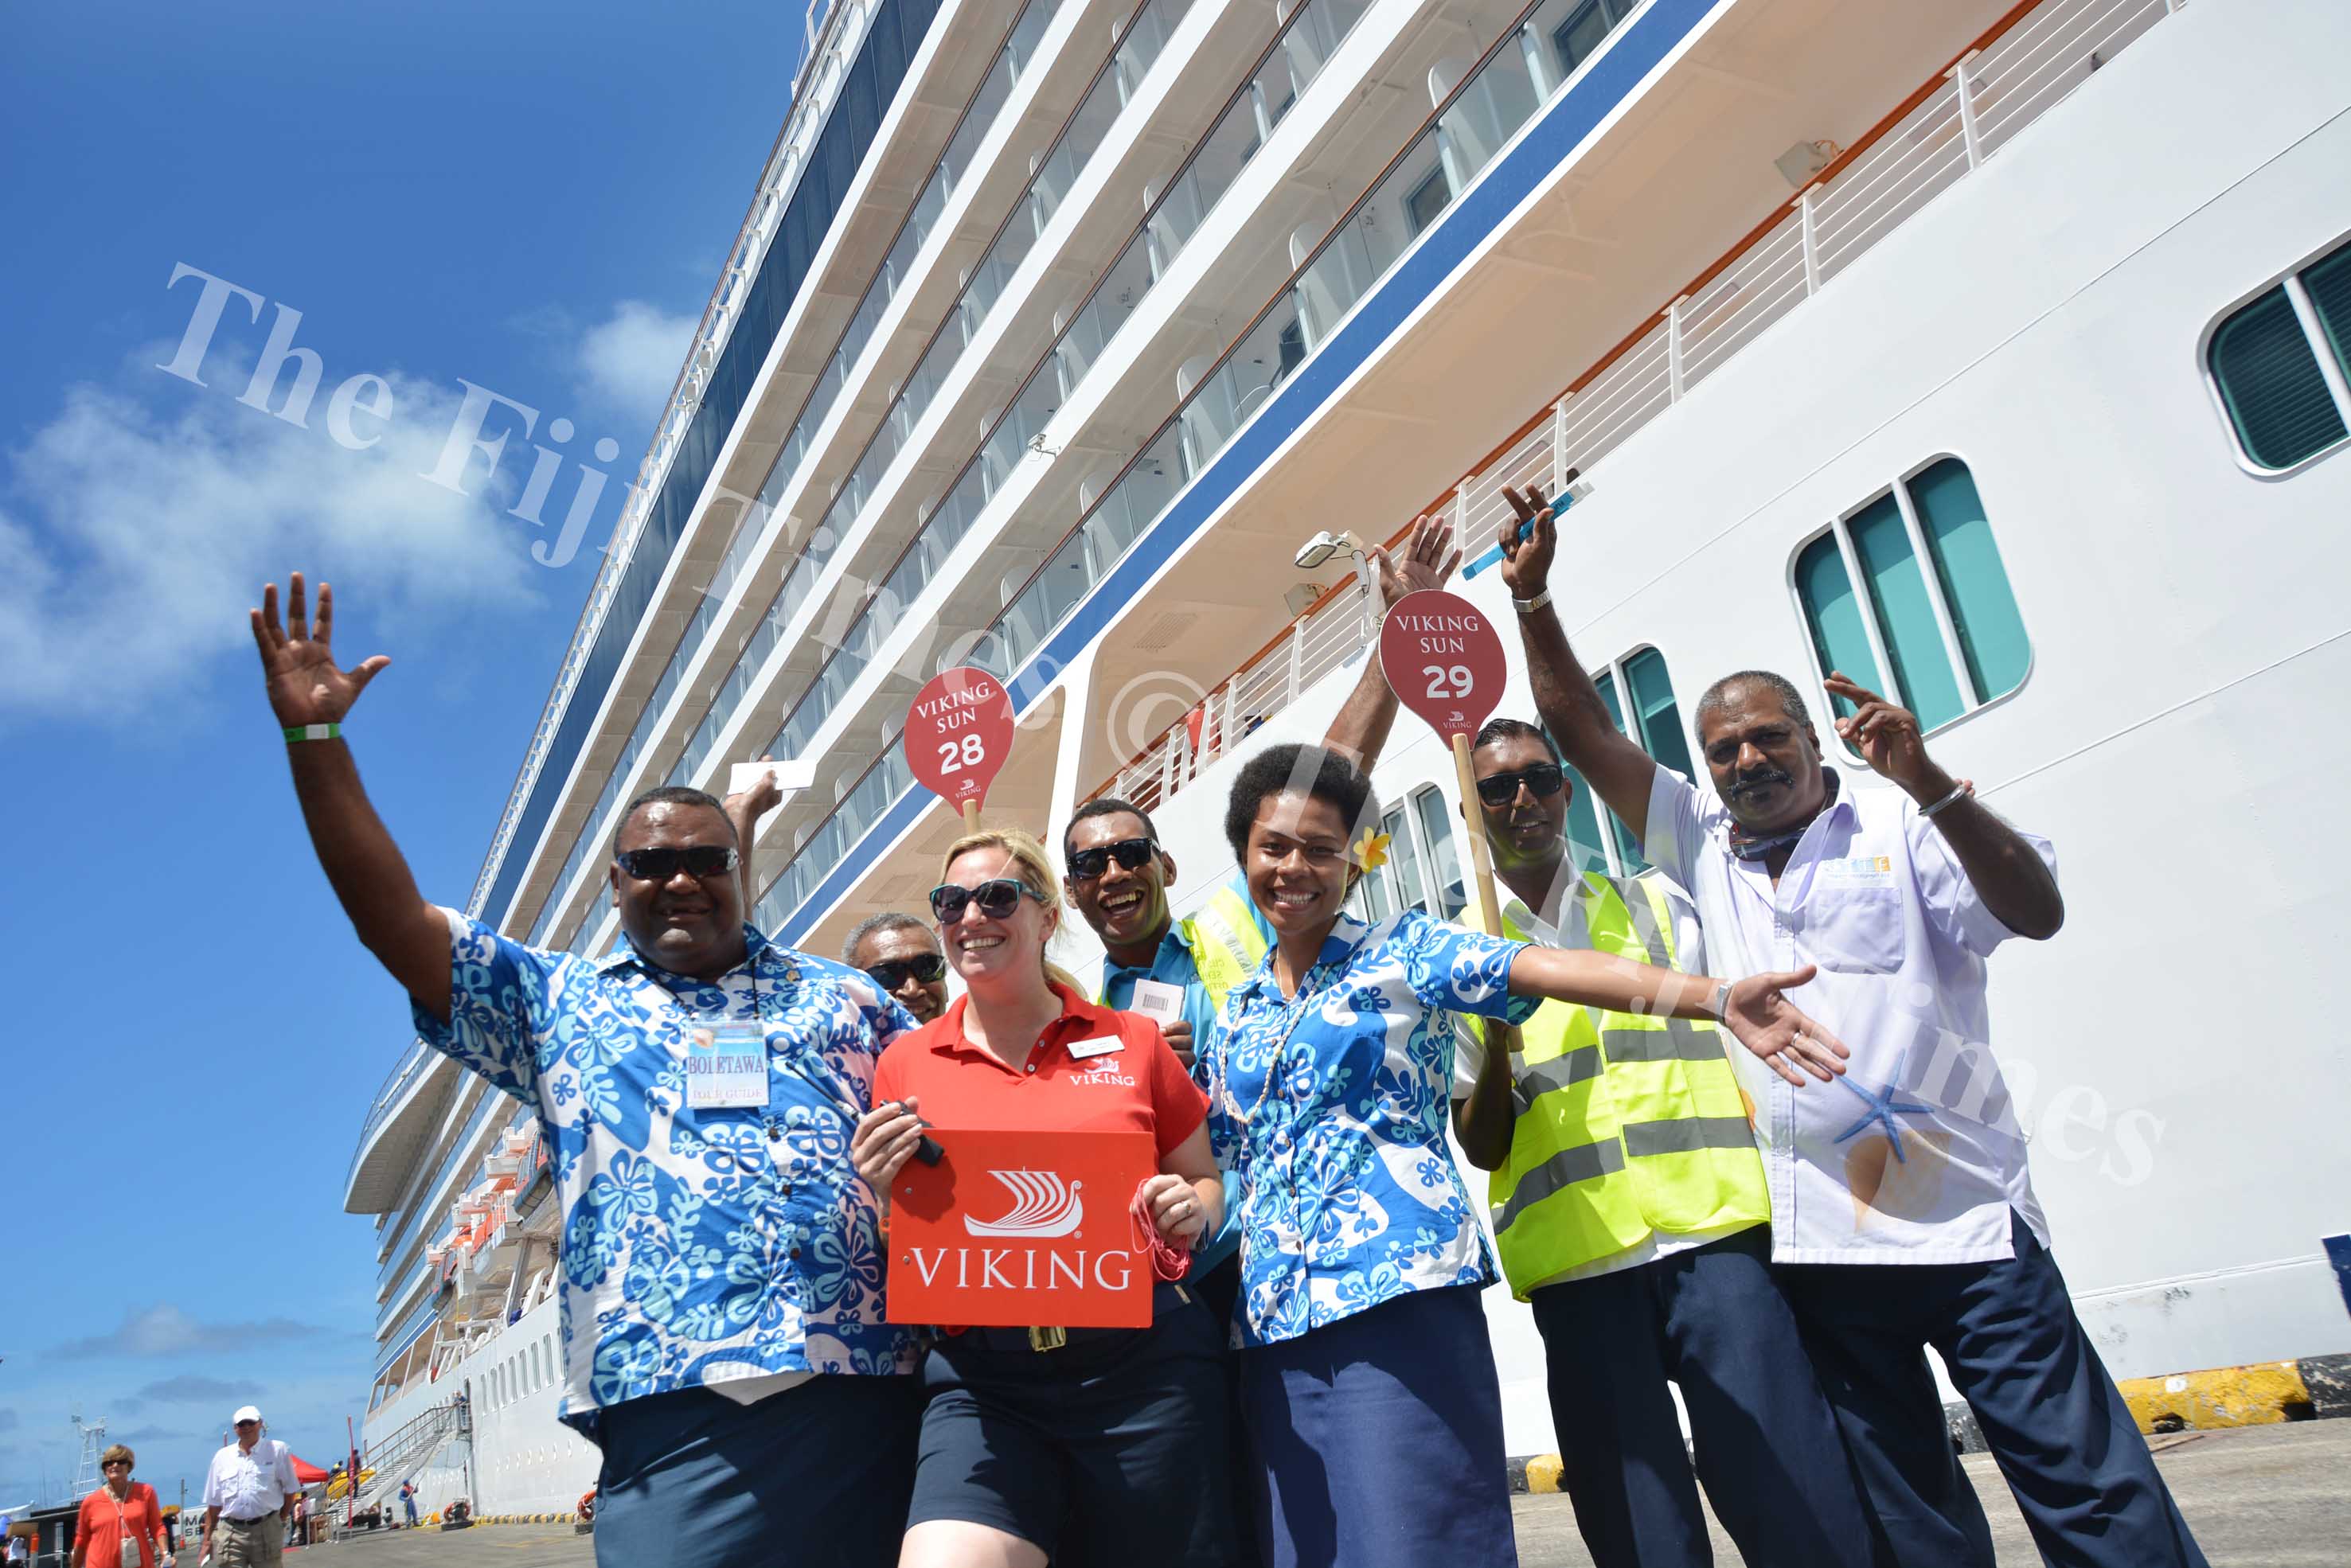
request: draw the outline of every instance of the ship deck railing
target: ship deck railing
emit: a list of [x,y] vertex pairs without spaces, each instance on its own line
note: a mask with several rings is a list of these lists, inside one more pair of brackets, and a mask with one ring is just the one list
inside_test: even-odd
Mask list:
[[[1769,327],[1791,314],[1942,192],[1956,184],[2186,0],[2025,0],[1813,176],[1782,210],[1756,227],[1445,490],[1410,516],[1447,515],[1470,554],[1484,550],[1511,510],[1503,488],[1539,485],[1556,496],[1571,466],[1590,476],[1617,446],[1678,402]],[[1311,603],[1229,675],[1087,796],[1123,798],[1148,810],[1163,806],[1231,747],[1372,643],[1378,632],[1364,583],[1351,577]],[[1400,543],[1412,524],[1407,516],[1387,542]]]

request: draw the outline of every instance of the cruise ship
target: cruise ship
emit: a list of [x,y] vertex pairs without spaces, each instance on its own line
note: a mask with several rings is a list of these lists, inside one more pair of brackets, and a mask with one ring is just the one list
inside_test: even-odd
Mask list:
[[[535,945],[591,954],[617,940],[602,853],[625,799],[663,782],[725,789],[730,765],[768,755],[818,764],[754,846],[759,926],[820,954],[868,913],[917,909],[958,818],[914,782],[897,743],[909,699],[939,669],[976,664],[1007,684],[1020,726],[986,814],[1051,838],[1080,802],[1112,792],[1152,809],[1196,904],[1233,870],[1217,824],[1230,771],[1253,747],[1322,732],[1377,630],[1360,552],[1441,511],[1479,549],[1506,514],[1503,486],[1583,476],[1552,584],[1572,634],[1629,733],[1663,763],[1690,767],[1689,708],[1715,675],[1762,664],[1813,690],[1837,666],[1919,711],[1938,758],[2058,849],[2070,912],[2063,936],[1995,960],[1995,1032],[2071,1288],[2120,1378],[2351,1351],[2325,1237],[2346,1228],[2351,1150],[2325,1106],[2351,1089],[2330,1006],[2350,873],[2333,783],[2351,767],[2351,5],[2310,0],[836,0],[813,26],[786,121],[569,644],[471,895],[472,913]],[[556,1215],[529,1114],[413,1042],[366,1116],[345,1206],[376,1217],[379,1307],[367,1446],[378,1489],[418,1477],[428,1508],[464,1494],[479,1513],[568,1511],[594,1478],[595,1452],[557,1422]],[[1407,715],[1375,773],[1395,852],[1357,894],[1372,911],[1464,904],[1449,754]],[[1502,1289],[1487,1292],[1513,1453],[1554,1447],[1531,1321]],[[1578,852],[1615,873],[1640,870],[1639,846],[1578,792]],[[1506,590],[1490,571],[1455,584],[1509,632]],[[1322,531],[1346,537],[1319,569],[1295,564]],[[1533,715],[1517,664],[1502,712]]]

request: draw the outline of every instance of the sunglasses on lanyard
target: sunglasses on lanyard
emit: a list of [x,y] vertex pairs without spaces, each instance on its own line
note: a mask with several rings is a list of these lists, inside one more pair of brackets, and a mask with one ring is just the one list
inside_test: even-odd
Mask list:
[[867,967],[864,972],[886,992],[896,992],[911,977],[925,985],[935,984],[942,978],[946,970],[946,960],[939,954],[923,954],[910,959],[885,961]]
[[1497,773],[1479,778],[1475,785],[1482,804],[1493,808],[1506,807],[1515,800],[1521,783],[1538,799],[1546,799],[1559,793],[1564,786],[1564,771],[1559,765],[1545,763],[1515,771]]
[[976,904],[984,918],[1000,920],[1009,917],[1017,908],[1020,897],[1025,894],[1042,903],[1044,896],[1017,879],[1004,876],[967,888],[955,884],[943,884],[932,890],[928,899],[935,919],[941,925],[951,925],[960,921],[967,905]]
[[684,848],[650,848],[622,852],[615,858],[622,870],[634,879],[664,883],[676,875],[681,868],[695,878],[706,878],[734,872],[738,864],[738,852],[732,846],[694,846]]
[[1102,876],[1113,858],[1123,870],[1139,871],[1160,852],[1155,841],[1148,838],[1135,838],[1071,852],[1067,861],[1068,879],[1072,882],[1090,882]]

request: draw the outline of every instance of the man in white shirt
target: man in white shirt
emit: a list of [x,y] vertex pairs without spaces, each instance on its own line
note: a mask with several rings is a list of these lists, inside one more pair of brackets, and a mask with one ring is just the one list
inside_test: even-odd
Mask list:
[[1505,580],[1522,621],[1537,706],[1563,751],[1664,871],[1693,894],[1719,975],[1818,965],[1819,976],[1791,997],[1851,1048],[1846,1073],[1832,1087],[1793,1088],[1739,1063],[1754,1101],[1771,1192],[1775,1263],[1874,1511],[1880,1561],[1946,1568],[1992,1568],[1989,1522],[1951,1448],[1923,1348],[1932,1344],[1971,1408],[2044,1557],[2071,1564],[2205,1567],[2123,1400],[2074,1312],[2030,1183],[2023,1139],[1989,1041],[1986,958],[2010,936],[2046,940],[2064,921],[2052,848],[2000,820],[1928,757],[1915,716],[1835,674],[1826,690],[1854,706],[1836,732],[1893,789],[1847,789],[1826,763],[1799,690],[1771,672],[1743,671],[1709,686],[1692,715],[1709,783],[1698,785],[1663,768],[1619,731],[1551,607],[1547,581],[1557,533],[1540,493],[1530,487],[1501,528]]
[[218,1568],[276,1568],[282,1561],[286,1521],[300,1490],[287,1444],[265,1437],[260,1412],[253,1405],[239,1408],[233,1418],[236,1440],[218,1449],[208,1467],[203,1499],[205,1508],[203,1552]]

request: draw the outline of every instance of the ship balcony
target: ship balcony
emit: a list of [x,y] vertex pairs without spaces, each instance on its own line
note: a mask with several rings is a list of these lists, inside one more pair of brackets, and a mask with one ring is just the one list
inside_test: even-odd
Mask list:
[[[912,278],[893,298],[843,397],[810,402],[801,419],[831,411],[806,441],[797,430],[735,532],[648,704],[624,739],[616,728],[590,747],[590,761],[612,753],[599,792],[533,925],[534,942],[575,947],[599,882],[600,855],[620,803],[643,787],[699,776],[726,731],[780,720],[821,664],[817,630],[837,613],[832,601],[883,571],[925,518],[925,485],[934,498],[956,473],[987,423],[1134,228],[1135,207],[1102,193],[1148,188],[1166,176],[1225,99],[1235,63],[1259,55],[1274,28],[1272,16],[1236,0],[1150,0],[1123,23],[1078,102],[1044,96],[1024,114],[1018,98],[974,155],[987,173],[963,182],[939,227],[946,239],[911,256]],[[953,215],[965,210],[1003,214],[982,246],[961,246]],[[897,308],[935,277],[953,286],[929,316]],[[1008,170],[1019,181],[1000,193],[992,182]],[[1066,12],[1039,47],[1060,40]],[[903,358],[873,358],[911,345]],[[1025,91],[1043,68],[1020,78]]]
[[[442,1124],[464,1074],[453,1061],[416,1040],[403,1051],[371,1104],[348,1174],[344,1207],[347,1213],[382,1214],[393,1210]],[[387,1247],[398,1245],[396,1239],[387,1238]]]
[[[845,218],[826,236],[719,456],[695,514],[635,626],[599,716],[537,841],[507,850],[532,857],[510,908],[540,910],[533,939],[545,942],[549,895],[570,886],[580,861],[565,847],[594,842],[622,786],[650,758],[666,758],[726,676],[730,658],[778,585],[775,544],[793,512],[810,513],[844,482],[893,386],[905,377],[1030,173],[1030,152],[1049,139],[1103,59],[1102,48],[1127,10],[1113,0],[1034,0],[1025,8],[998,3],[946,7],[935,28],[1002,40],[997,48],[942,47],[903,98],[892,131],[862,152]],[[638,715],[634,724],[606,722],[610,715]]]
[[[1438,111],[1339,227],[1395,197],[1409,210],[1433,177],[1446,193],[1409,267],[1348,251],[1338,228],[1304,252],[1286,288],[1237,330],[1221,361],[1186,368],[1178,411],[1088,507],[1041,572],[1007,583],[979,662],[1007,677],[1030,724],[1013,762],[1048,778],[1006,776],[990,793],[990,814],[1039,830],[1103,779],[1134,773],[1129,693],[1180,693],[1179,713],[1224,681],[1236,651],[1264,646],[1285,630],[1277,585],[1299,582],[1290,554],[1314,524],[1336,517],[1374,539],[1401,528],[1395,495],[1433,495],[1481,539],[1499,520],[1500,486],[1590,459],[1691,386],[1986,154],[1986,133],[2012,134],[2164,13],[2162,0],[2080,11],[2057,0],[2026,12],[1986,3],[1896,14],[1856,3],[1677,6],[1655,0],[1598,53],[1546,91],[1527,41],[1430,74]],[[911,782],[889,744],[895,693],[869,679],[845,694],[839,722],[815,737],[840,805],[825,819],[776,824],[794,859],[760,908],[762,925],[784,939],[824,948],[852,919],[908,895],[881,868],[893,839],[914,859],[954,833],[952,814],[904,798]],[[1173,528],[1148,564],[1102,570],[1084,534],[1106,511],[1134,535]],[[893,607],[898,630],[953,622],[980,572],[967,559],[941,574],[945,591]],[[1252,382],[1272,327],[1313,345],[1284,379]],[[1991,78],[1959,57],[2013,30],[2019,63]],[[1061,670],[1085,664],[1084,711],[1066,712]],[[1593,367],[1535,422],[1524,415],[1580,363]],[[1574,399],[1625,361],[1608,403]],[[1683,296],[1657,308],[1658,279],[1697,276]],[[1845,150],[1875,143],[1866,175],[1846,169]],[[1144,498],[1123,520],[1113,507],[1123,486]],[[1348,349],[1341,369],[1316,366],[1335,340]],[[1075,586],[1050,580],[1053,564],[1077,567]],[[1234,448],[1270,413],[1275,431]],[[1340,378],[1353,378],[1344,401],[1322,401]],[[1545,294],[1560,305],[1531,314],[1526,300]],[[1514,428],[1499,450],[1467,451]]]

